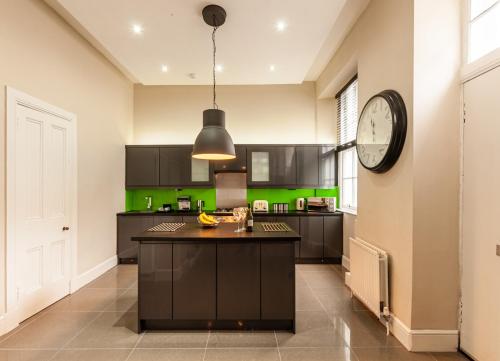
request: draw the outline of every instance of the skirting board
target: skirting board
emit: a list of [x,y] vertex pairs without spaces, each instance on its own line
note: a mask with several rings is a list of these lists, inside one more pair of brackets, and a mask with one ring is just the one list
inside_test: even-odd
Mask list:
[[111,257],[87,271],[73,278],[70,283],[70,294],[75,292],[87,284],[96,279],[103,274],[109,270],[117,265],[118,259],[116,255]]
[[403,345],[407,350],[415,352],[456,352],[458,348],[458,343],[459,335],[458,330],[411,330],[400,320],[391,313],[391,320],[390,331]]
[[349,258],[344,255],[342,257],[342,265],[345,269],[350,270],[350,258]]

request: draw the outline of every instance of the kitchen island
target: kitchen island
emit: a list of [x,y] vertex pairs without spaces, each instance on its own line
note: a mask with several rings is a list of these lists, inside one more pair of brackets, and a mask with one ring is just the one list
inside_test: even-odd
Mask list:
[[301,241],[300,235],[293,231],[279,232],[265,232],[260,222],[254,224],[254,232],[235,233],[236,224],[221,224],[215,229],[206,229],[197,224],[188,223],[174,232],[155,232],[147,231],[133,237],[132,240],[139,243],[139,267],[138,304],[139,330],[150,329],[259,329],[295,331],[295,242]]

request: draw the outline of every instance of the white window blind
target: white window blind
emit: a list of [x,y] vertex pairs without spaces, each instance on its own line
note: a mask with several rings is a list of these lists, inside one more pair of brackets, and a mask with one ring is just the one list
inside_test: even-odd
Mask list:
[[341,198],[340,203],[342,209],[347,211],[356,212],[357,208],[357,177],[358,179],[357,170],[357,158],[356,147],[352,147],[339,153],[340,167],[340,188]]
[[469,63],[500,47],[500,0],[470,0],[469,5],[469,30],[469,42],[468,49]]
[[337,140],[339,145],[343,145],[350,142],[354,141],[356,137],[358,118],[358,83],[357,78],[354,78],[346,87],[337,94]]

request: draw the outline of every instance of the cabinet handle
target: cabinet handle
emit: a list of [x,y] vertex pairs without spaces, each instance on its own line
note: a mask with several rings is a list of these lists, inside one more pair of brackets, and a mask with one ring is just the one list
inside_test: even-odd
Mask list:
[[68,231],[70,228],[67,226],[63,226],[62,229],[62,231]]

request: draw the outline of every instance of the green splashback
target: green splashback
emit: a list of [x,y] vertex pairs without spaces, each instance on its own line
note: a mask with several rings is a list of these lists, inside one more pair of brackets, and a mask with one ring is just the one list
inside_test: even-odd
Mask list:
[[[171,203],[175,210],[177,207],[177,197],[184,195],[191,195],[192,205],[194,208],[197,200],[204,200],[205,204],[205,209],[213,211],[216,207],[216,193],[215,188],[205,189],[186,189],[181,190],[171,189],[135,189],[126,191],[126,211],[146,209],[146,205],[145,196],[153,196],[153,209],[157,209],[165,203]],[[339,202],[339,189],[336,187],[332,189],[247,189],[247,199],[248,203],[252,203],[256,199],[268,201],[271,209],[273,203],[289,203],[289,210],[295,210],[295,202],[296,198],[304,198],[316,196],[321,197],[337,197],[337,207]]]
[[145,198],[147,196],[152,196],[153,200],[153,209],[157,209],[164,204],[171,204],[177,210],[177,197],[187,195],[191,196],[192,206],[194,208],[197,200],[204,200],[205,204],[205,209],[212,210],[216,208],[215,202],[216,198],[216,193],[215,188],[205,189],[191,189],[185,188],[180,190],[172,189],[142,189],[126,190],[126,211],[137,210],[144,210],[147,206]]
[[296,208],[295,200],[298,198],[317,197],[337,197],[337,208],[339,199],[338,194],[338,187],[331,189],[247,189],[247,199],[249,203],[253,202],[255,200],[267,200],[269,203],[269,208],[272,209],[272,203],[289,203],[289,210],[295,210]]

